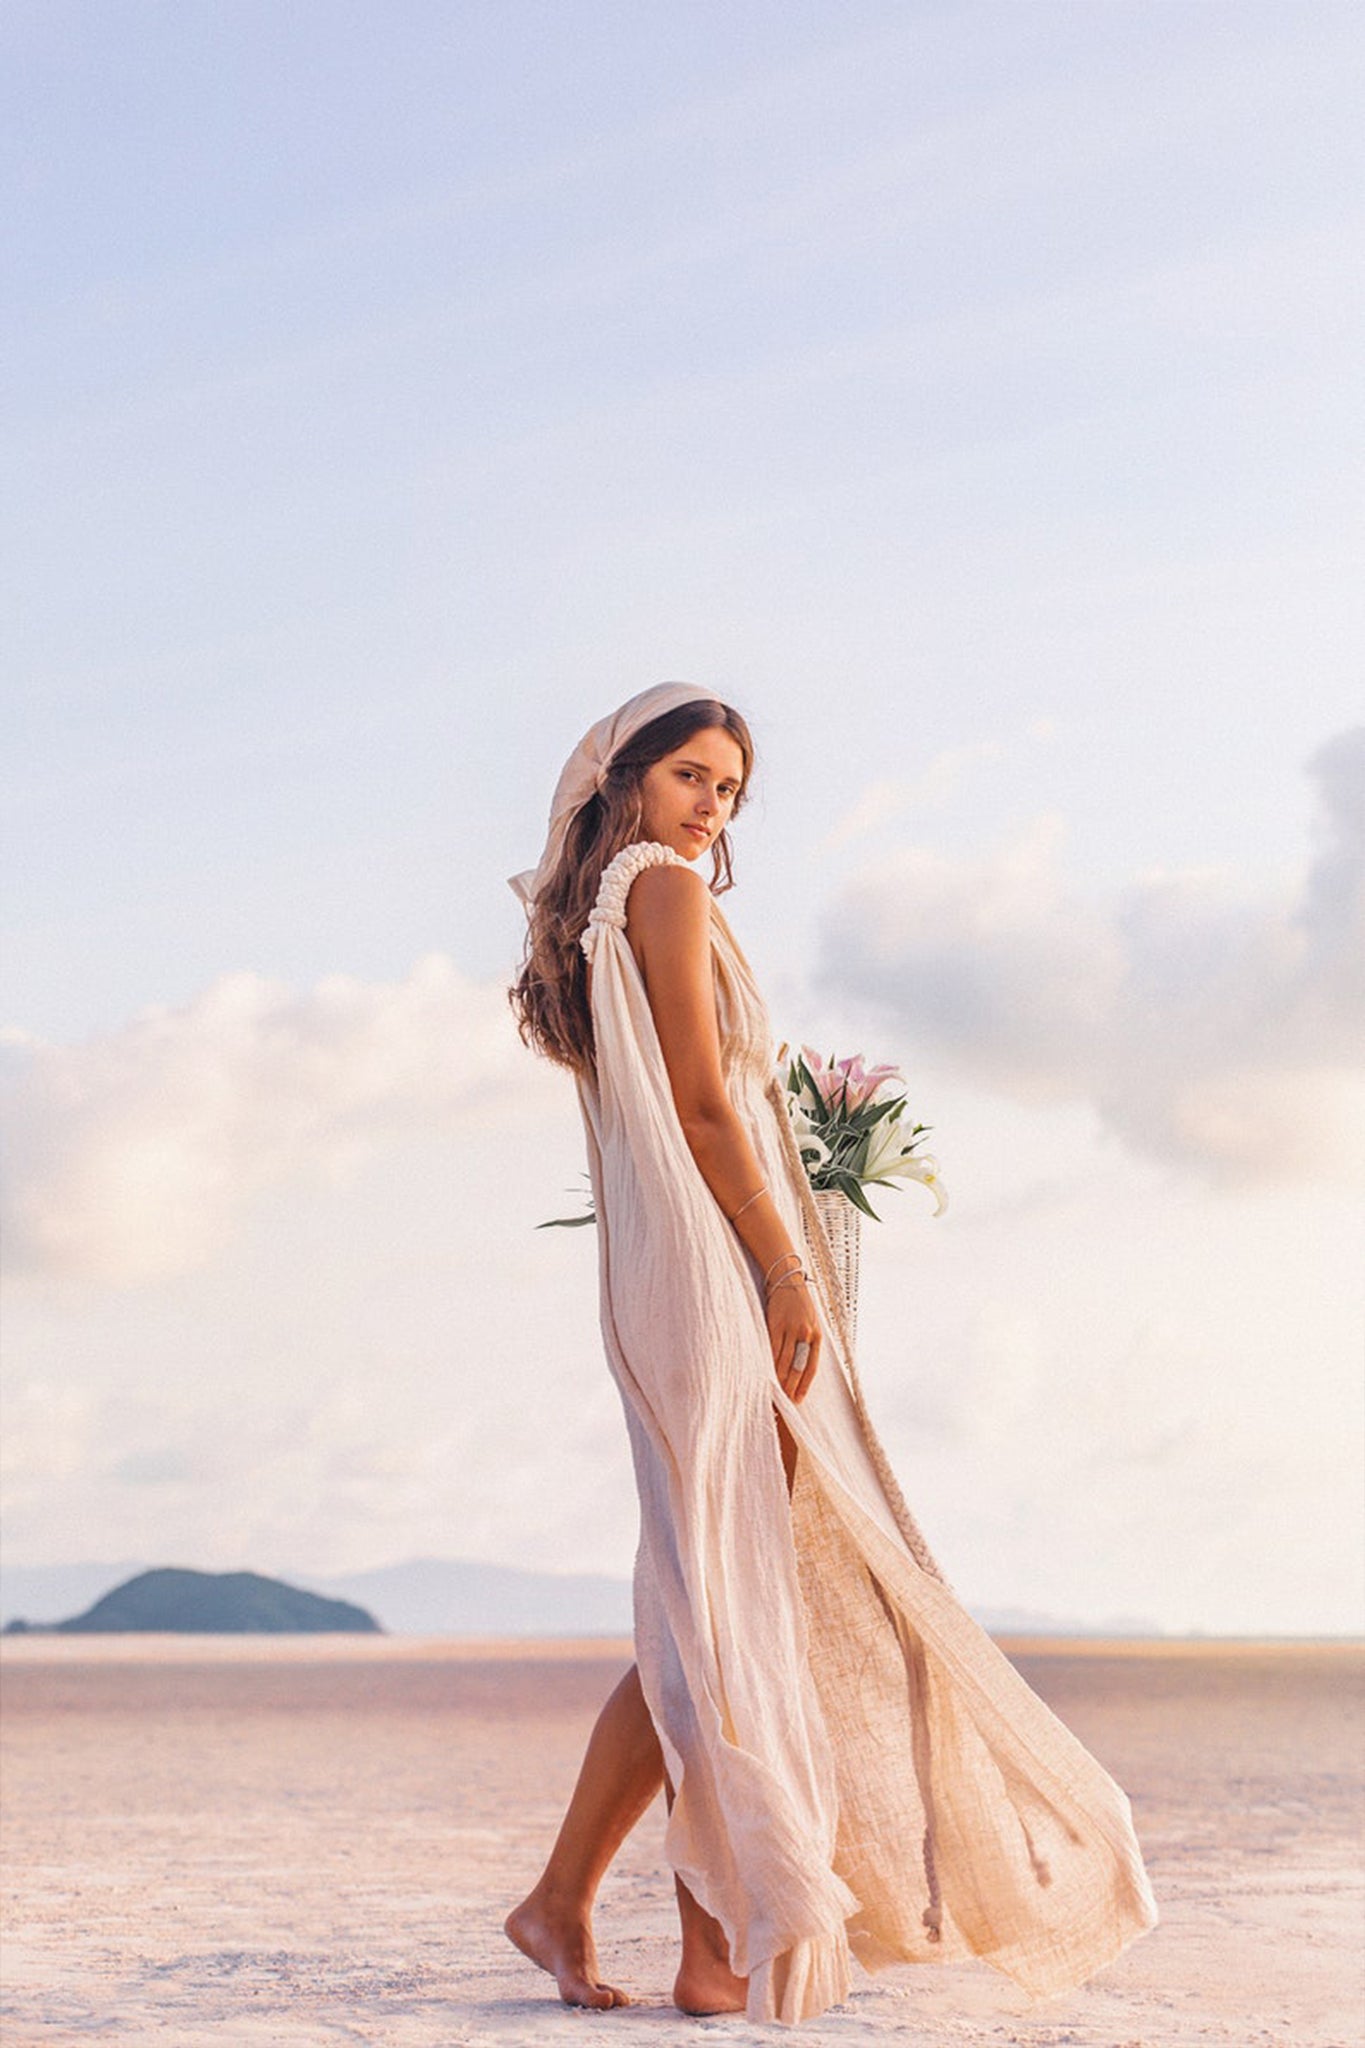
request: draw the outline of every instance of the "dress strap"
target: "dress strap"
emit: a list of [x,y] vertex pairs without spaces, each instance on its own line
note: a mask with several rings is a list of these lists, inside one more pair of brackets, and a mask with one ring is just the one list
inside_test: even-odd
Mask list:
[[637,875],[648,867],[673,863],[687,865],[675,850],[660,842],[642,841],[628,844],[608,863],[602,874],[598,895],[580,942],[587,959],[592,959],[601,929],[608,926],[624,930],[626,924],[626,903],[630,887]]

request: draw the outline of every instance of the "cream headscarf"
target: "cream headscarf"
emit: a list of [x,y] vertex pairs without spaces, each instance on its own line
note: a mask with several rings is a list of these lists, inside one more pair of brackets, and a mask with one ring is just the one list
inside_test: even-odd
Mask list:
[[592,726],[567,760],[554,791],[545,846],[537,867],[509,878],[509,885],[524,903],[528,916],[558,862],[572,818],[602,785],[611,760],[636,732],[655,718],[688,704],[717,701],[708,693],[688,683],[668,682],[647,688]]

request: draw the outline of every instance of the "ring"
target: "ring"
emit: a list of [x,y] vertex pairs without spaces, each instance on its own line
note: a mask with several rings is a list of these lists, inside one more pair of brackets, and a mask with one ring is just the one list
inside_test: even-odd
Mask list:
[[793,1355],[793,1368],[798,1372],[804,1372],[809,1356],[811,1347],[809,1341],[801,1340],[795,1345]]

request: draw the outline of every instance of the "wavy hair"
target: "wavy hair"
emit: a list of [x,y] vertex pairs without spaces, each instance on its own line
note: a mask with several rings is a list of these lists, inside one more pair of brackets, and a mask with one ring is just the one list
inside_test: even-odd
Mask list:
[[[665,713],[646,724],[613,755],[601,787],[571,819],[560,860],[532,907],[520,972],[508,992],[523,1043],[578,1075],[594,1072],[595,1052],[588,994],[588,969],[580,941],[598,894],[602,873],[615,855],[638,838],[642,817],[641,783],[647,768],[682,747],[698,731],[721,728],[737,742],[743,759],[742,778],[730,815],[734,817],[746,799],[755,756],[747,723],[737,711],[717,700],[703,698]],[[733,886],[732,851],[726,830],[721,831],[712,848],[711,894],[720,895]]]

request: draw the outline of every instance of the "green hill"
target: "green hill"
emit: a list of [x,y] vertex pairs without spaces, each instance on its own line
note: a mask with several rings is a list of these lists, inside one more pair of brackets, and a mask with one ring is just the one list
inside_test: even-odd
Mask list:
[[[210,1573],[178,1568],[162,1568],[143,1572],[109,1591],[80,1616],[42,1627],[43,1633],[220,1633],[383,1632],[367,1609],[344,1600],[326,1598],[252,1572]],[[6,1632],[32,1632],[28,1624],[15,1620]]]

